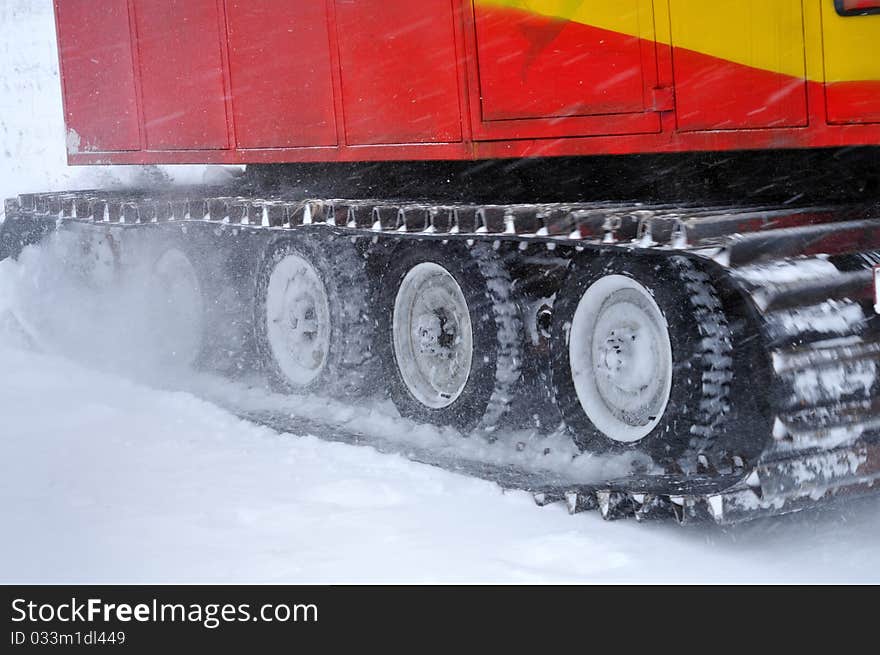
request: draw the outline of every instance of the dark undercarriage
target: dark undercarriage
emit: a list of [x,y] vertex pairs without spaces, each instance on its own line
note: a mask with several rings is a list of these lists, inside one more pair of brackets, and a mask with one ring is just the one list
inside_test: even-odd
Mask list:
[[880,147],[854,147],[833,149],[654,154],[644,155],[543,158],[465,162],[426,161],[255,165],[247,167],[247,191],[253,194],[300,194],[304,197],[331,197],[429,200],[434,202],[501,203],[590,202],[604,200],[668,203],[730,204],[749,203],[877,202],[880,197]]

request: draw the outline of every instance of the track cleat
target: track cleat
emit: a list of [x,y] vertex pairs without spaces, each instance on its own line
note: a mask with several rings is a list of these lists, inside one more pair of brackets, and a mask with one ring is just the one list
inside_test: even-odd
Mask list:
[[614,520],[631,516],[635,513],[636,507],[631,496],[624,492],[616,491],[603,490],[595,492],[600,512],[603,519],[608,520]]

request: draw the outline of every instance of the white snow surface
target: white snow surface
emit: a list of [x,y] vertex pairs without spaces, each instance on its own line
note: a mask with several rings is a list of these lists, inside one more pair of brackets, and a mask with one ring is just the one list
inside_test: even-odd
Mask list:
[[[569,516],[561,504],[538,509],[526,492],[503,492],[498,486],[364,447],[325,442],[308,435],[282,434],[244,421],[189,392],[176,390],[148,375],[150,352],[138,339],[117,338],[104,349],[98,334],[50,320],[72,308],[93,308],[73,285],[44,290],[46,307],[33,295],[23,304],[23,290],[32,292],[40,278],[29,276],[46,253],[32,248],[23,263],[0,263],[0,583],[282,582],[286,583],[401,582],[589,582],[880,582],[880,502],[877,498],[834,505],[823,510],[722,529],[710,525],[684,529],[670,523],[603,522],[596,512]],[[50,0],[1,0],[0,19],[0,197],[20,192],[111,184],[137,178],[141,170],[67,169]],[[19,318],[39,319],[28,329],[58,337],[37,343],[22,330]],[[119,317],[107,316],[107,330],[113,330]],[[193,375],[188,388],[197,388],[201,377]],[[91,333],[94,344],[82,346]]]
[[0,582],[193,582],[289,582],[294,583],[439,582],[579,582],[606,583],[703,582],[880,581],[880,506],[874,498],[791,517],[756,522],[725,530],[710,526],[683,529],[671,523],[603,522],[596,512],[570,516],[561,504],[539,508],[525,492],[503,492],[495,485],[357,446],[329,443],[311,437],[280,434],[248,423],[188,393],[158,390],[62,357],[33,351],[14,329],[6,327],[0,347],[0,422],[0,518],[4,536],[0,543]]

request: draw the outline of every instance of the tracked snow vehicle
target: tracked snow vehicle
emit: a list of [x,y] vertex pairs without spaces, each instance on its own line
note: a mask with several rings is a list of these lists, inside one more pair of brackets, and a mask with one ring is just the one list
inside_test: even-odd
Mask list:
[[[880,476],[880,330],[875,279],[880,245],[876,147],[880,142],[880,60],[863,56],[880,36],[880,3],[868,0],[783,0],[774,3],[637,0],[371,0],[223,1],[214,0],[55,0],[70,164],[237,163],[249,166],[243,178],[219,192],[206,188],[26,194],[6,202],[0,257],[15,256],[56,229],[76,236],[89,256],[99,252],[122,272],[129,257],[149,257],[155,283],[189,299],[202,327],[189,358],[201,366],[259,368],[276,391],[364,402],[387,395],[405,420],[450,428],[499,450],[537,448],[534,458],[493,462],[404,447],[408,455],[532,491],[540,503],[565,500],[573,511],[598,507],[604,516],[711,518],[721,523],[800,509],[838,495],[869,493]],[[827,164],[858,154],[854,189],[831,198],[806,183],[808,171],[786,171],[800,190],[758,173],[754,154],[708,158],[712,181],[691,179],[677,193],[641,194],[645,161],[661,181],[689,154],[748,150],[777,169],[825,151]],[[603,479],[563,476],[541,463],[554,455],[541,438],[562,434],[576,457],[636,453],[630,474]],[[374,436],[350,427],[287,414],[249,413],[247,418],[338,439],[376,443]],[[746,192],[718,180],[731,168],[751,177]],[[780,153],[807,149],[799,160]]]

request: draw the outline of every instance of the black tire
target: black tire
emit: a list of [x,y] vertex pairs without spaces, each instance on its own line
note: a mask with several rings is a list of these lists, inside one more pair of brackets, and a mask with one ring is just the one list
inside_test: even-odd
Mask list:
[[[581,257],[572,261],[569,275],[554,304],[551,340],[551,378],[557,405],[576,444],[585,452],[597,453],[635,451],[644,452],[659,461],[668,463],[689,449],[704,450],[720,429],[730,407],[730,383],[733,377],[732,338],[722,306],[708,276],[685,257],[645,257],[610,254],[583,253]],[[649,290],[667,322],[672,355],[672,382],[669,400],[661,420],[648,435],[633,443],[613,440],[592,424],[579,399],[572,378],[569,350],[569,330],[576,308],[586,290],[601,277],[612,274],[629,276]]]
[[[355,398],[366,395],[366,391],[374,382],[372,343],[375,324],[370,306],[371,290],[363,256],[349,239],[330,235],[324,236],[292,233],[271,243],[266,250],[258,271],[254,309],[254,329],[257,352],[273,389],[283,393],[297,393],[318,392],[337,397]],[[321,373],[307,385],[299,386],[291,382],[278,365],[267,338],[268,320],[266,308],[266,299],[269,280],[275,265],[289,254],[296,254],[311,263],[323,282],[328,298],[330,324],[329,348]]]
[[[420,422],[453,427],[463,432],[478,430],[491,435],[509,406],[513,389],[519,378],[522,352],[522,332],[519,312],[511,297],[511,279],[497,252],[491,246],[478,244],[470,248],[456,242],[443,245],[427,242],[400,245],[391,256],[381,284],[381,309],[378,332],[385,361],[391,399],[402,415]],[[459,285],[468,305],[473,330],[473,356],[469,375],[461,394],[454,402],[444,408],[431,408],[423,404],[412,395],[400,373],[394,346],[392,330],[395,300],[403,278],[416,265],[429,262],[438,264],[446,269]]]

